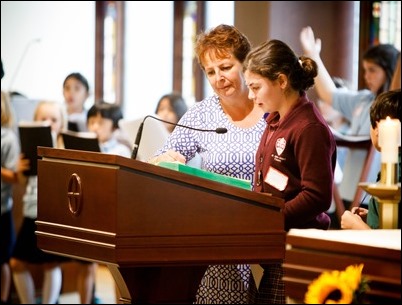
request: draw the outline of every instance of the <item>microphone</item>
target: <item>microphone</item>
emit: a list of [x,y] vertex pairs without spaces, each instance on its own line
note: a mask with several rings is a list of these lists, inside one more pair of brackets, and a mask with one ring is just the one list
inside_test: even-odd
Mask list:
[[9,92],[11,92],[12,86],[14,83],[15,79],[19,72],[21,68],[22,63],[26,56],[28,52],[28,51],[33,44],[41,42],[41,40],[40,38],[37,38],[30,40],[27,44],[23,52],[21,57],[18,62],[17,66],[13,75],[9,83]]
[[147,118],[151,118],[168,124],[185,128],[198,131],[207,132],[215,132],[219,134],[223,134],[227,132],[227,128],[219,127],[215,129],[200,129],[175,123],[158,118],[151,115],[146,115],[148,116],[145,116],[138,129],[131,158],[136,159],[140,142],[142,134],[144,123]]

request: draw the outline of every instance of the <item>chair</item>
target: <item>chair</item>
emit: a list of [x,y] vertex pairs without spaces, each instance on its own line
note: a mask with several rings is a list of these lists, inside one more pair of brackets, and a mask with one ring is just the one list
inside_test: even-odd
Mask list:
[[141,123],[144,123],[143,131],[140,144],[138,150],[138,160],[145,161],[152,157],[157,150],[163,146],[165,142],[169,135],[169,133],[163,124],[163,123],[157,120],[149,118],[143,122],[145,117],[141,117],[136,119],[131,120],[121,119],[119,122],[119,126],[122,131],[126,134],[131,143],[135,144],[136,137]]

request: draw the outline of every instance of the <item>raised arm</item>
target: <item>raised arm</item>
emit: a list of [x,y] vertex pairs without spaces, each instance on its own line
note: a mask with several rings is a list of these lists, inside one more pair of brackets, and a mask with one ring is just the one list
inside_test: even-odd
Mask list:
[[315,88],[320,99],[327,104],[332,106],[332,94],[337,89],[323,62],[320,56],[321,46],[321,40],[317,38],[315,40],[314,33],[310,26],[303,28],[300,34],[300,39],[304,54],[304,55],[309,57],[316,61],[318,68],[318,74],[315,80]]

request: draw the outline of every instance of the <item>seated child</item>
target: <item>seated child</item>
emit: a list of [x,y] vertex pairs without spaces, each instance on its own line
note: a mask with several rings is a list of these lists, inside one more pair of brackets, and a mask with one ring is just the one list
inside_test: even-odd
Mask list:
[[119,129],[118,123],[123,117],[121,109],[118,105],[101,102],[102,103],[95,104],[88,110],[87,117],[87,126],[88,130],[96,133],[98,137],[102,153],[115,154],[130,158],[131,156],[131,150],[130,145],[126,138],[122,134]]
[[[371,126],[370,134],[373,145],[379,152],[380,150],[378,139],[378,124],[380,120],[384,119],[388,116],[391,118],[401,120],[401,89],[385,92],[377,96],[376,100],[373,103],[370,108],[370,118]],[[369,202],[368,209],[359,207],[355,207],[350,211],[345,211],[341,219],[341,229],[379,229],[379,210],[378,203],[374,197],[372,197]],[[399,158],[398,181],[401,182],[401,161],[400,150],[399,152]],[[400,228],[401,218],[399,214],[398,221],[398,227]],[[400,215],[401,208],[399,208],[399,213]],[[380,180],[378,176],[378,181]]]

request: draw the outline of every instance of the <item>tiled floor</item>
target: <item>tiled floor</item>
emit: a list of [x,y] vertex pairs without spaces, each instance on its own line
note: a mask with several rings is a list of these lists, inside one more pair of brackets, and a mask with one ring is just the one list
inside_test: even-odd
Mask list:
[[[97,269],[96,282],[96,295],[99,300],[101,304],[116,304],[116,298],[115,285],[114,280],[110,272],[106,266],[102,265],[98,265]],[[65,293],[60,296],[59,300],[59,304],[80,304],[79,294],[74,292],[72,293]]]

